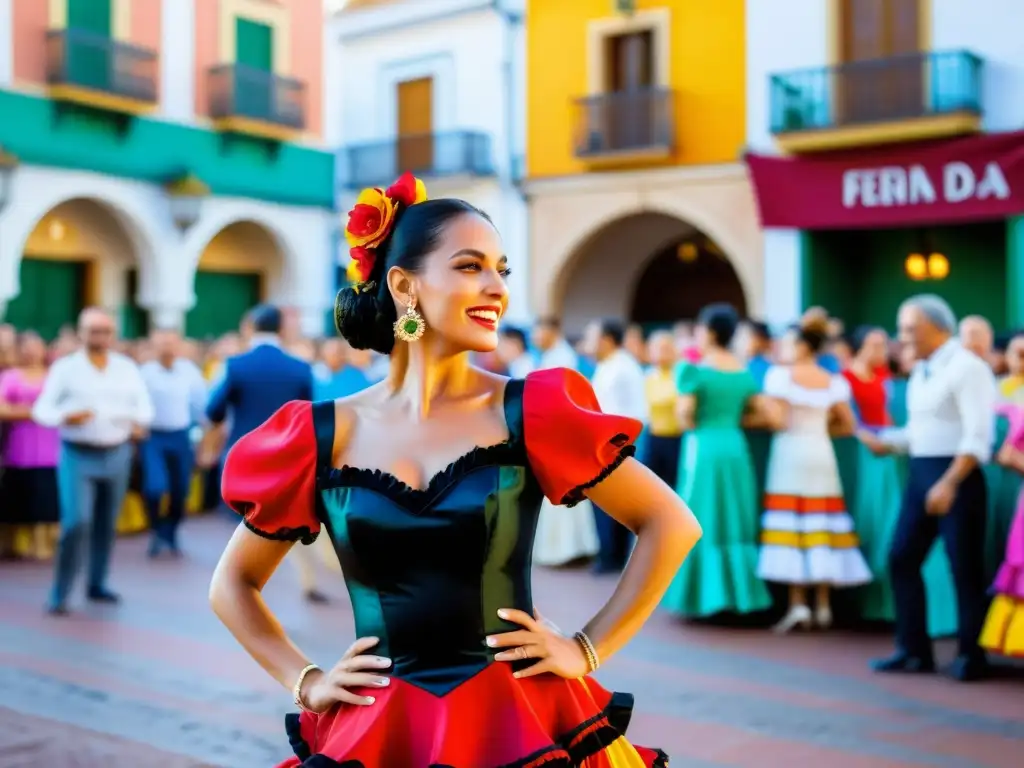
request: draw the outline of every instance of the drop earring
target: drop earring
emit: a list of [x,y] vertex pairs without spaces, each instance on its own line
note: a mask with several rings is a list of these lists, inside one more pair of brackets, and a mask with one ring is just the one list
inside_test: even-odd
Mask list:
[[418,341],[423,335],[426,329],[426,324],[422,315],[415,310],[415,299],[411,299],[405,313],[397,319],[393,326],[396,339],[409,343]]

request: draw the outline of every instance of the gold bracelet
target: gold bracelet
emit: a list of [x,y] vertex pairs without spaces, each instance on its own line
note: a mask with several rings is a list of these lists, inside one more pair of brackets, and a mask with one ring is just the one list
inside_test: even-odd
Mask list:
[[303,683],[307,675],[313,671],[323,671],[317,664],[310,664],[302,669],[293,688],[293,700],[295,705],[301,710],[311,714],[317,714],[308,708],[302,700],[301,689]]
[[583,650],[590,669],[590,673],[596,672],[600,665],[600,659],[593,643],[585,632],[578,631],[574,634],[574,638]]

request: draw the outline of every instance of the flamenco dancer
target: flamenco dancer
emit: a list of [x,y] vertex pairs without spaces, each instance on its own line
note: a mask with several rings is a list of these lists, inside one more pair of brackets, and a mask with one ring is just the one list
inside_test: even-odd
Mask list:
[[[244,647],[292,696],[301,713],[287,716],[286,726],[295,754],[281,768],[441,768],[638,768],[668,765],[663,752],[632,746],[623,736],[633,704],[631,695],[608,692],[587,676],[638,632],[701,532],[698,523],[672,490],[631,457],[641,426],[636,420],[601,413],[589,384],[578,373],[554,368],[513,381],[469,366],[469,353],[494,351],[507,301],[507,264],[499,237],[487,215],[460,199],[427,200],[423,183],[406,174],[388,190],[365,189],[349,216],[347,230],[356,282],[339,293],[336,304],[337,328],[353,347],[391,355],[388,379],[346,399],[316,403],[291,402],[235,445],[224,462],[223,497],[244,518],[221,558],[210,589],[213,609]],[[531,596],[530,559],[538,511],[543,497],[559,505],[589,499],[637,533],[638,544],[613,596],[582,630],[565,637],[537,616]],[[357,640],[333,666],[320,668],[291,643],[259,594],[294,542],[311,543],[324,527],[338,555],[351,596]]]

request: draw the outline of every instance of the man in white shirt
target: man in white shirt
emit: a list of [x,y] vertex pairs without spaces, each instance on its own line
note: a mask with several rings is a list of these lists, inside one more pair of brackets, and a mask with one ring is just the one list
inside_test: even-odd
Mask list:
[[108,567],[117,521],[128,486],[132,455],[132,440],[142,439],[153,418],[153,406],[137,365],[131,359],[111,350],[116,326],[109,312],[91,307],[81,313],[78,326],[83,348],[53,363],[32,413],[33,419],[44,426],[60,428],[61,449],[58,467],[58,484],[61,512],[61,531],[54,582],[48,608],[53,615],[67,614],[67,599],[79,568],[83,540],[88,536],[90,558],[87,588],[88,599],[105,603],[119,603],[119,597],[107,587]]
[[[156,557],[165,547],[173,555],[180,555],[177,532],[185,512],[195,463],[192,441],[192,428],[202,422],[207,399],[206,383],[197,365],[181,355],[182,341],[176,330],[158,330],[151,335],[155,358],[141,366],[141,373],[154,407],[154,417],[148,438],[141,444],[142,494],[151,529],[150,557]],[[168,499],[167,516],[160,516],[165,495]]]
[[[645,377],[641,366],[623,347],[625,332],[623,325],[610,319],[592,325],[588,330],[594,341],[594,351],[597,364],[592,381],[594,391],[603,412],[632,418],[642,421],[646,421]],[[594,511],[600,545],[595,571],[599,573],[620,572],[624,567],[632,550],[633,536],[629,530],[594,505]]]
[[993,411],[996,400],[996,382],[987,364],[956,340],[956,319],[947,302],[935,295],[920,295],[903,302],[898,315],[900,341],[913,351],[918,361],[911,375],[907,393],[908,420],[905,428],[885,430],[876,441],[866,434],[861,437],[875,453],[896,451],[910,454],[910,470],[889,559],[896,609],[897,653],[872,665],[879,672],[925,673],[936,669],[926,622],[926,594],[920,570],[937,537],[941,536],[949,558],[957,594],[958,614],[958,656],[947,672],[954,680],[969,681],[984,677],[988,669],[985,655],[978,643],[986,606],[986,582],[983,561],[988,493],[981,467],[990,460],[994,437]]

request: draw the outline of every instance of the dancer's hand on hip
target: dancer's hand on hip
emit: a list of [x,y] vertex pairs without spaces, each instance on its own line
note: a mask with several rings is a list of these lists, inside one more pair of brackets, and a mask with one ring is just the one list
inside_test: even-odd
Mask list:
[[363,654],[380,642],[376,637],[359,638],[351,645],[342,658],[329,672],[311,672],[304,683],[301,698],[306,707],[313,712],[321,713],[338,703],[366,706],[375,703],[375,697],[354,693],[351,689],[364,688],[383,688],[390,684],[390,679],[378,671],[390,667],[391,659]]
[[498,611],[499,618],[523,626],[521,630],[489,636],[486,643],[491,647],[509,649],[496,653],[495,661],[523,661],[529,659],[537,660],[532,665],[513,674],[519,679],[545,673],[551,673],[564,678],[575,679],[585,676],[591,671],[586,654],[577,640],[563,635],[537,613],[534,617],[517,609],[503,609]]

